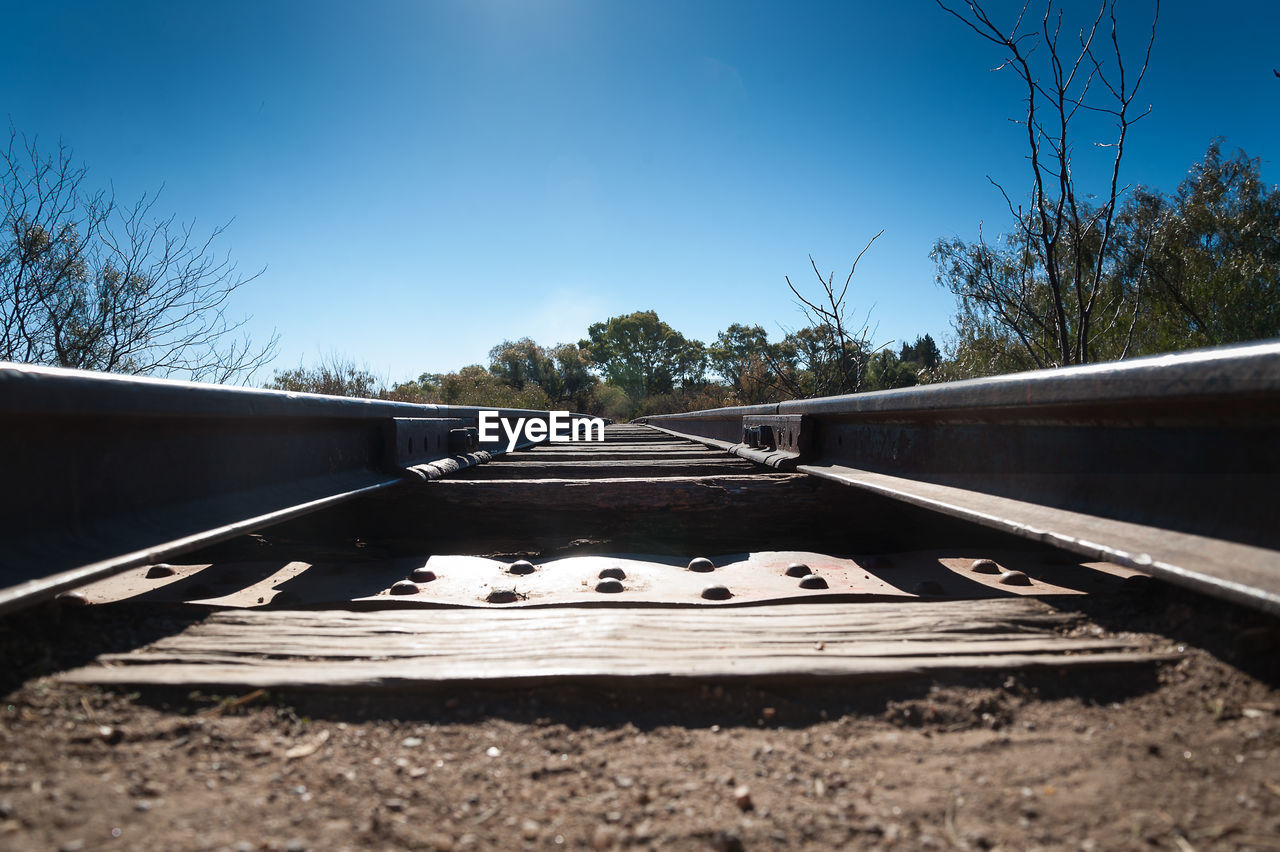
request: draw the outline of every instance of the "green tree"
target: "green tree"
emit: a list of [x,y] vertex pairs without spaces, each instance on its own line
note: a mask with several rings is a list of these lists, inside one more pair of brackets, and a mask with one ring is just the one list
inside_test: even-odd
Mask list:
[[618,387],[633,400],[657,394],[671,393],[678,381],[684,384],[695,384],[701,381],[705,370],[705,353],[700,342],[687,339],[658,318],[656,312],[648,310],[615,317],[591,325],[588,329],[589,339],[580,341],[579,346],[588,353],[593,364],[601,370],[607,382]]
[[553,404],[570,407],[576,411],[585,412],[590,405],[594,387],[599,381],[590,371],[590,358],[579,346],[569,343],[546,349],[527,337],[514,342],[506,341],[491,350],[489,372],[518,391],[534,386],[541,389]]
[[902,360],[897,354],[883,348],[871,357],[864,386],[868,390],[883,390],[913,386],[919,383],[918,366],[915,362]]
[[776,365],[774,373],[784,385],[788,396],[795,398],[808,398],[858,392],[862,390],[871,358],[875,351],[865,329],[856,338],[830,324],[821,323],[788,333],[780,350],[784,353]]
[[534,409],[547,411],[551,405],[546,393],[537,385],[528,385],[521,389],[515,388],[479,364],[463,368],[455,373],[445,374],[440,378],[438,398],[431,400],[443,404]]
[[[1220,141],[1214,141],[1171,197],[1149,187],[1136,187],[1117,215],[1099,283],[1097,304],[1108,308],[1097,315],[1090,341],[1090,353],[1097,359],[1112,359],[1280,336],[1280,217],[1280,189],[1262,182],[1259,161],[1242,151],[1224,157]],[[997,249],[982,243],[962,247],[958,242],[947,249],[950,265],[944,274],[953,282],[966,278],[954,322],[956,333],[953,360],[945,372],[956,377],[997,374],[1045,366],[1028,352],[1052,353],[1051,327],[1035,319],[1045,315],[1046,287],[1029,288],[1013,313],[1014,302],[990,296],[1017,275],[1021,254],[1014,248]],[[1094,241],[1089,250],[1101,251],[1100,242]]]
[[1267,185],[1261,180],[1260,161],[1239,150],[1224,158],[1221,140],[1212,141],[1202,161],[1195,164],[1171,198],[1145,187],[1134,191],[1121,218],[1122,234],[1118,271],[1126,277],[1126,285],[1141,295],[1143,308],[1131,333],[1134,354],[1158,353],[1182,348],[1219,345],[1280,336],[1280,196],[1280,187]]
[[913,344],[903,343],[899,355],[899,361],[916,364],[918,370],[935,371],[941,364],[942,356],[936,343],[928,333],[917,338]]
[[794,372],[794,348],[788,344],[771,344],[765,331],[760,325],[748,326],[735,323],[717,335],[717,341],[707,349],[709,367],[728,383],[732,401],[737,404],[755,404],[778,401],[786,396],[783,389],[786,383],[780,374],[790,377]]
[[590,355],[578,345],[573,343],[563,343],[549,350],[559,375],[560,393],[557,402],[568,405],[575,411],[583,413],[593,413],[594,397],[595,392],[600,383],[599,379],[590,372]]
[[357,366],[352,360],[335,354],[330,354],[314,367],[299,366],[289,370],[277,370],[272,379],[263,386],[269,389],[350,397],[375,398],[383,395],[383,383],[366,367]]
[[560,391],[560,379],[554,360],[544,347],[527,337],[514,342],[507,340],[491,349],[489,372],[517,390],[523,390],[529,383],[538,386],[552,399],[558,398]]

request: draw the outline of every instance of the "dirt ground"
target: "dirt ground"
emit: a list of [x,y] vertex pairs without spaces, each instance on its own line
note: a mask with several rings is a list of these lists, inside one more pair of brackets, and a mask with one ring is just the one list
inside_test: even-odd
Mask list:
[[60,685],[48,675],[87,659],[88,650],[124,649],[177,629],[188,616],[113,608],[29,613],[1,622],[0,741],[0,849],[605,849],[622,848],[1177,849],[1280,849],[1280,635],[1275,620],[1160,586],[1131,601],[1085,601],[1081,632],[1143,631],[1152,647],[1180,651],[1177,661],[1161,667],[1069,676],[1052,672],[880,683],[703,683],[629,686],[581,684],[531,689],[454,689],[415,694],[131,694]]

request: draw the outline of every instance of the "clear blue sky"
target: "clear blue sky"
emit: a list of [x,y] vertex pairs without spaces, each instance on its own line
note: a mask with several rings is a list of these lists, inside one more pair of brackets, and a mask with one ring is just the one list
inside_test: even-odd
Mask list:
[[[991,73],[998,54],[929,2],[874,3],[598,2],[591,0],[449,0],[445,2],[51,2],[5,3],[0,102],[14,127],[53,146],[60,137],[123,200],[164,185],[160,208],[207,227],[235,218],[222,243],[245,271],[268,267],[234,304],[259,336],[281,333],[280,369],[337,351],[393,381],[479,362],[501,340],[529,336],[546,345],[581,338],[590,322],[650,307],[684,334],[707,341],[732,322],[760,323],[775,336],[802,323],[782,276],[812,285],[807,255],[842,278],[860,247],[881,227],[886,232],[860,265],[851,300],[878,328],[877,341],[947,336],[954,301],[935,281],[928,250],[938,237],[996,232],[1008,219],[987,175],[1025,189],[1019,93],[1012,75]],[[1135,129],[1123,180],[1172,190],[1215,135],[1264,159],[1264,179],[1275,183],[1280,114],[1280,7],[1272,2],[1166,0],[1144,98],[1155,111]],[[1137,41],[1151,18],[1149,0],[1121,0],[1122,26]],[[1015,6],[992,0],[1006,21]],[[1082,152],[1081,180],[1095,174]]]

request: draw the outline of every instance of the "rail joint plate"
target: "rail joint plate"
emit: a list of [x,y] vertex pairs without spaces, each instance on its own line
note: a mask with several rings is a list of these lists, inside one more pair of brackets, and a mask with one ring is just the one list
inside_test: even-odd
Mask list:
[[793,469],[795,465],[809,460],[813,444],[813,420],[803,415],[747,415],[742,417],[742,441],[731,450],[741,457],[780,469]]

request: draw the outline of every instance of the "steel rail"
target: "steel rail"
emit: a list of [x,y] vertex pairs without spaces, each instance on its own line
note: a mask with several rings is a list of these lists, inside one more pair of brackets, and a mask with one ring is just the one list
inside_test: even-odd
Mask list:
[[762,463],[821,477],[1080,553],[1134,567],[1203,592],[1280,614],[1280,342],[1263,343],[879,392],[639,418],[641,422]]
[[[506,450],[506,435],[488,443],[477,436],[478,407],[423,405],[240,388],[0,363],[0,590],[0,614],[133,566],[160,561],[173,555],[377,491],[439,477],[486,460]],[[550,412],[485,408],[506,417],[549,420]]]

